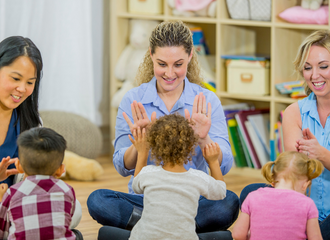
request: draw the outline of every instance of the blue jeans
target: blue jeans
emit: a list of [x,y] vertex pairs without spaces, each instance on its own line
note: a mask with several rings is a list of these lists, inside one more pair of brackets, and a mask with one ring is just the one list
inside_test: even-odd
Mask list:
[[[91,193],[87,201],[87,207],[92,218],[101,224],[120,228],[124,229],[127,225],[129,219],[133,210],[133,205],[143,208],[143,196],[135,195],[104,189],[100,189]],[[207,232],[225,230],[231,226],[234,223],[238,216],[239,210],[239,200],[236,194],[227,190],[227,194],[225,199],[216,201],[208,200],[201,196],[199,201],[199,205],[197,215],[195,219],[198,228],[197,232]]]
[[[240,197],[240,207],[245,199],[249,193],[256,190],[261,187],[269,187],[271,186],[263,183],[257,183],[255,184],[251,184],[245,187],[242,191]],[[330,240],[330,214],[327,218],[322,221],[319,221],[320,228],[323,239],[324,240]]]

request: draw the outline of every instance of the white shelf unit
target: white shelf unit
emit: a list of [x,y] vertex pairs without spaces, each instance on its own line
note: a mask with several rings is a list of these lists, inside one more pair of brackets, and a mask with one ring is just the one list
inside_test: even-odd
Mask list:
[[[163,15],[129,14],[126,0],[110,0],[110,22],[110,99],[116,91],[120,88],[121,84],[114,76],[114,69],[117,60],[122,51],[128,43],[128,23],[129,19],[145,19],[165,21],[168,20],[181,20],[202,27],[204,35],[209,47],[210,53],[216,55],[215,70],[217,94],[223,105],[234,103],[245,102],[252,103],[257,107],[266,107],[270,108],[271,127],[270,132],[270,138],[274,140],[274,124],[278,121],[279,113],[296,100],[281,95],[275,88],[275,84],[284,82],[297,80],[293,72],[293,61],[295,57],[299,46],[304,38],[314,31],[320,29],[329,29],[329,25],[320,25],[294,24],[288,23],[279,18],[278,14],[288,8],[297,5],[297,0],[272,0],[272,14],[271,21],[259,21],[237,20],[231,19],[228,12],[226,4],[226,0],[217,0],[217,18],[197,17],[191,18],[172,16],[171,10],[167,5],[166,0],[163,0]],[[271,58],[270,73],[270,94],[266,96],[244,95],[231,94],[227,92],[225,62],[220,56],[226,54],[245,54],[251,52],[269,54]],[[110,107],[110,133],[111,139],[114,139],[117,108]]]

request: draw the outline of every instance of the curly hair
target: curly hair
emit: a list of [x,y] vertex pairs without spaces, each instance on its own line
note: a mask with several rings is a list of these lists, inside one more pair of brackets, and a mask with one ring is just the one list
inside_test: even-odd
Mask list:
[[269,162],[265,164],[262,168],[262,174],[269,183],[277,183],[276,178],[280,176],[291,181],[294,187],[295,181],[301,177],[306,176],[309,181],[319,176],[322,172],[324,168],[321,162],[315,159],[310,159],[305,154],[294,151],[288,151],[280,154],[277,159],[273,162]]
[[[188,65],[187,72],[187,77],[190,82],[202,86],[203,78],[201,74],[201,71],[196,52],[194,51],[193,46],[192,32],[190,31],[189,27],[185,25],[182,21],[175,21],[173,22],[167,21],[161,23],[153,30],[151,35],[149,39],[149,46],[152,56],[158,47],[171,47],[173,46],[178,47],[182,46],[189,56],[192,50],[193,54],[191,60]],[[149,82],[154,76],[154,72],[153,63],[150,54],[149,49],[145,55],[143,61],[139,66],[135,80],[140,86],[140,84]]]
[[147,129],[147,141],[151,149],[151,158],[155,161],[156,165],[163,165],[169,163],[173,166],[177,164],[181,164],[188,163],[192,158],[195,154],[194,150],[198,140],[197,136],[187,120],[182,116],[178,114],[169,114],[161,117],[151,124]]
[[[295,72],[299,73],[300,77],[303,77],[303,73],[304,65],[306,61],[310,51],[311,46],[318,46],[322,47],[326,49],[330,52],[330,31],[328,30],[319,30],[314,32],[307,37],[305,39],[300,46],[296,57],[293,63],[295,68]],[[305,92],[308,97],[312,91],[305,82]]]

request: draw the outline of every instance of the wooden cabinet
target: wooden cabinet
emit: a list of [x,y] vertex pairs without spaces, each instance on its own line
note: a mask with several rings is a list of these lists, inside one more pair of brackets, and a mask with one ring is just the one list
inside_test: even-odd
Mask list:
[[[284,109],[295,100],[287,96],[283,96],[275,89],[275,84],[283,82],[297,80],[297,76],[293,72],[293,61],[295,57],[299,46],[304,38],[317,29],[328,29],[330,25],[317,25],[295,24],[288,23],[282,20],[278,16],[279,13],[288,8],[297,5],[297,0],[272,0],[272,14],[271,21],[259,21],[237,20],[231,19],[228,12],[226,4],[226,0],[217,0],[217,18],[196,17],[191,18],[172,16],[171,10],[167,5],[166,0],[163,0],[163,15],[132,14],[128,12],[127,0],[110,0],[110,42],[110,99],[121,85],[114,76],[114,68],[117,60],[122,51],[128,43],[128,22],[130,18],[157,20],[163,21],[170,20],[181,20],[202,27],[211,54],[215,55],[215,70],[217,94],[223,105],[242,102],[252,103],[257,107],[269,107],[271,120],[270,138],[274,140],[274,124],[278,119],[280,111]],[[266,96],[258,96],[242,94],[238,95],[227,93],[225,60],[221,59],[220,55],[229,54],[246,54],[248,53],[268,54],[271,58],[270,73],[270,94]],[[110,108],[110,133],[111,139],[114,139],[115,133],[115,125],[117,110],[116,108]]]

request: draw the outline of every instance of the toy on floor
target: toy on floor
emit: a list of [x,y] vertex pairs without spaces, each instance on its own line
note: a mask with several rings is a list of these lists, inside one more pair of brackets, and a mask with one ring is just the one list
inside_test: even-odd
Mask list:
[[102,135],[99,127],[94,124],[87,119],[79,115],[67,112],[59,111],[40,111],[40,116],[43,122],[44,127],[52,128],[66,139],[67,143],[67,148],[63,162],[65,166],[66,172],[64,178],[81,181],[90,181],[95,180],[103,174],[103,169],[99,162],[93,159],[100,155],[103,141]]
[[216,1],[214,0],[167,0],[168,5],[172,8],[172,13],[174,16],[195,17],[212,17],[212,18],[216,17]]
[[149,37],[152,31],[159,23],[158,21],[149,20],[145,20],[131,19],[130,22],[130,34],[129,43],[122,52],[119,58],[115,67],[115,77],[119,80],[124,82],[122,86],[114,95],[111,100],[111,105],[114,107],[118,107],[125,93],[136,86],[135,77],[138,68],[144,57],[148,49],[149,45]]

